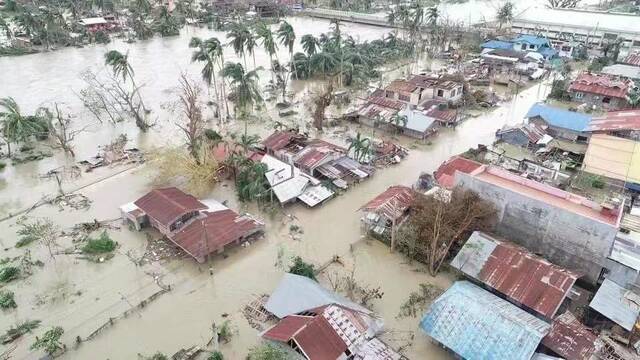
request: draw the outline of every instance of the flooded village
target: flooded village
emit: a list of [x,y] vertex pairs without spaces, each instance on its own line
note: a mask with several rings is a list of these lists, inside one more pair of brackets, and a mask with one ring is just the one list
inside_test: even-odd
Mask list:
[[84,2],[0,0],[0,359],[363,359],[640,359],[640,79],[640,5],[635,1],[527,1],[523,0],[325,1],[154,0]]

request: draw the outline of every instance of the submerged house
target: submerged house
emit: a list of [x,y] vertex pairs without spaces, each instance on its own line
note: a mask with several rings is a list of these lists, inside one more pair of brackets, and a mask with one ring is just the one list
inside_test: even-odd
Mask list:
[[626,97],[630,85],[630,81],[616,77],[602,74],[582,73],[574,80],[568,88],[572,101],[587,104],[594,107],[600,107],[609,110],[623,109],[629,106]]
[[553,319],[578,277],[578,274],[553,264],[522,247],[493,235],[477,231],[472,234],[456,256],[451,262],[451,266],[459,270],[467,276],[491,290],[501,294],[508,300],[527,309],[531,312],[547,319]]
[[458,102],[463,97],[463,83],[438,76],[414,75],[407,81],[411,84],[415,86],[420,90],[419,103],[420,103],[426,100],[439,100],[452,103]]
[[210,254],[221,253],[229,245],[236,245],[245,241],[264,230],[264,224],[247,214],[241,215],[235,212],[224,205],[214,200],[201,201],[190,195],[174,187],[153,189],[141,198],[120,208],[123,221],[132,225],[138,230],[146,226],[152,227],[199,262],[204,262]]
[[371,231],[379,235],[383,235],[392,229],[393,226],[399,226],[406,217],[415,196],[415,192],[411,188],[404,186],[392,186],[368,202],[359,209],[363,215],[361,221],[366,231]]
[[528,53],[537,53],[546,61],[558,56],[558,52],[547,38],[530,35],[521,35],[510,40],[490,40],[482,44],[481,47],[484,53],[494,52],[494,50],[510,51],[527,54]]
[[456,171],[454,184],[468,190],[474,191],[481,197],[494,204],[497,210],[496,233],[509,239],[556,264],[573,271],[583,274],[585,281],[595,284],[602,275],[602,271],[616,236],[622,215],[624,204],[609,202],[598,203],[549,185],[525,178],[498,167],[484,165],[469,173]]
[[503,299],[467,281],[457,281],[446,292],[433,301],[420,323],[421,329],[431,338],[461,358],[470,360],[491,359],[530,360],[542,340],[549,331],[550,325]]
[[369,310],[323,287],[315,281],[303,276],[286,273],[264,306],[265,309],[280,319],[278,323],[260,334],[262,338],[284,344],[290,347],[305,359],[312,360],[399,360],[405,358],[375,336],[382,332],[383,322]]
[[516,146],[532,149],[537,147],[545,142],[545,132],[543,128],[535,124],[529,123],[522,123],[514,126],[505,125],[500,129],[496,131],[496,140]]
[[529,110],[525,116],[530,124],[534,124],[544,129],[545,133],[553,137],[575,142],[585,143],[589,140],[590,133],[586,131],[592,118],[590,115],[560,108],[540,103],[535,103]]

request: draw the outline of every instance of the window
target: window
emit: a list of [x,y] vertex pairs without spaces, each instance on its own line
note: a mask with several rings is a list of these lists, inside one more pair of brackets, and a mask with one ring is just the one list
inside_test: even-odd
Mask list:
[[611,98],[609,97],[604,97],[602,100],[602,102],[606,104],[610,104],[611,102]]
[[439,97],[443,97],[444,95],[444,91],[440,89],[438,90],[437,91],[437,96]]
[[527,50],[527,45],[526,44],[522,44],[521,46],[521,50]]
[[385,97],[389,98],[393,98],[394,97],[394,93],[391,91],[386,91],[385,93]]
[[453,89],[451,92],[451,97],[455,97],[456,95],[456,89]]
[[582,99],[584,97],[584,93],[580,92],[576,92],[575,94],[575,98],[578,99]]
[[406,102],[410,101],[410,100],[409,96],[400,94],[399,95],[398,99],[401,101],[406,101]]
[[561,49],[563,52],[570,52],[572,48],[570,47],[572,46],[562,46]]
[[529,45],[529,49],[535,49],[535,45],[531,44],[533,45]]
[[576,141],[580,143],[584,143],[588,142],[588,137],[584,136],[577,136],[577,137]]

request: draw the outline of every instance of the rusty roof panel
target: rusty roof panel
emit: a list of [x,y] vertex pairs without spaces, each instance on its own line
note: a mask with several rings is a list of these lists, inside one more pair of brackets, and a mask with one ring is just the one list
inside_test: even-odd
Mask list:
[[150,217],[167,226],[174,222],[178,218],[188,213],[206,209],[206,206],[191,195],[185,193],[174,187],[154,189],[133,203]]
[[[548,318],[552,318],[575,282],[579,276],[575,273],[553,264],[521,247],[488,234],[475,231],[451,263],[452,266],[507,296],[510,299],[524,305],[542,315]],[[492,251],[480,251],[478,250],[493,247]]]
[[403,215],[405,211],[409,208],[414,198],[415,194],[411,188],[404,186],[392,186],[377,196],[362,207],[361,210],[373,211],[381,214],[390,219],[396,219]]
[[623,63],[631,65],[640,66],[640,53],[633,53],[631,54],[630,54],[624,59]]
[[570,312],[565,312],[554,320],[549,334],[542,339],[542,344],[564,358],[571,360],[586,360],[596,353],[599,342],[597,337],[590,329],[585,326]]
[[262,142],[266,149],[274,151],[280,150],[290,144],[292,140],[296,138],[302,136],[292,131],[276,131],[264,140]]
[[625,110],[621,111],[617,111],[609,112],[602,116],[593,118],[586,129],[589,131],[595,132],[606,131],[606,132],[613,131],[635,131],[640,130],[640,110]]
[[625,99],[629,83],[628,81],[623,81],[614,77],[609,76],[602,74],[597,74],[583,73],[576,78],[571,84],[568,91],[574,91],[590,93],[606,96]]

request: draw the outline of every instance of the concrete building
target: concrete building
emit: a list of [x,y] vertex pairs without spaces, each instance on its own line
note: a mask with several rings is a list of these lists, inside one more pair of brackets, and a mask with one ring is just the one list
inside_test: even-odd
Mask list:
[[568,88],[572,101],[589,105],[593,107],[602,108],[608,110],[615,110],[627,108],[629,105],[626,98],[630,82],[629,80],[603,74],[582,73],[571,84]]
[[457,81],[442,79],[442,78],[423,75],[414,75],[408,82],[418,87],[421,93],[420,98],[421,101],[432,99],[441,100],[448,102],[457,102],[462,98],[463,92],[463,84]]
[[517,16],[511,23],[512,31],[523,34],[531,34],[545,37],[553,41],[563,41],[572,40],[584,44],[599,45],[606,41],[614,41],[619,38],[624,39],[620,53],[624,54],[636,49],[640,49],[640,26],[638,26],[638,17],[630,14],[619,14],[571,9],[553,9],[532,6]]
[[595,284],[600,277],[618,230],[623,208],[622,204],[603,203],[599,204],[580,196],[572,194],[554,187],[521,177],[503,169],[492,166],[484,165],[469,173],[455,172],[455,184],[465,189],[472,190],[488,201],[492,202],[497,209],[496,233],[513,241],[556,264],[583,274],[586,281]]
[[384,90],[384,98],[391,99],[400,101],[414,105],[418,105],[421,99],[422,90],[416,85],[409,82],[405,80],[398,79],[391,82]]

